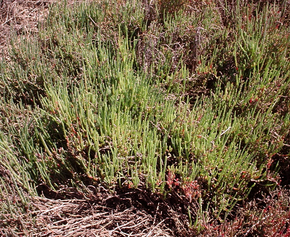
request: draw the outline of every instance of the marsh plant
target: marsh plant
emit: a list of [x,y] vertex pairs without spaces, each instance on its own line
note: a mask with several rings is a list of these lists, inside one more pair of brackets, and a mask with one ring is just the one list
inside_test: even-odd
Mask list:
[[[62,3],[52,6],[47,20],[40,27],[39,34],[29,37],[23,35],[19,45],[11,41],[10,61],[2,60],[0,65],[1,123],[0,145],[1,199],[7,201],[1,203],[1,218],[12,218],[29,209],[29,196],[42,195],[40,186],[55,192],[66,192],[62,187],[73,187],[84,194],[88,185],[103,186],[112,192],[119,190],[148,190],[165,200],[175,194],[186,207],[184,211],[188,218],[182,223],[188,227],[188,233],[203,234],[214,222],[216,226],[234,219],[239,206],[260,192],[269,192],[285,181],[285,167],[279,166],[282,159],[289,164],[290,125],[289,114],[290,65],[289,58],[289,6],[288,2],[210,1],[109,1],[103,0],[68,5]],[[247,225],[231,230],[245,234],[255,233],[258,224],[247,231],[241,232]],[[271,234],[286,233],[289,215],[282,226]],[[255,220],[247,216],[247,223]],[[12,201],[11,195],[18,198]],[[8,179],[11,185],[7,186]]]

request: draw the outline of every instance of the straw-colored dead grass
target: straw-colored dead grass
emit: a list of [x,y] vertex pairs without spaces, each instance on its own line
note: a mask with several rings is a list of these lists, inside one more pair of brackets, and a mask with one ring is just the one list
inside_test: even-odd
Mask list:
[[[112,207],[108,207],[83,199],[54,200],[42,197],[34,197],[32,200],[32,204],[35,210],[26,214],[19,216],[18,219],[10,220],[10,230],[6,228],[6,230],[2,229],[2,234],[10,235],[14,236],[18,235],[31,236],[172,236],[172,232],[166,228],[163,222],[154,222],[154,217],[144,211],[136,209],[135,207],[130,207],[123,210],[117,210]],[[23,226],[22,231],[14,232],[13,228]]]
[[8,43],[10,39],[12,33],[20,34],[24,32],[27,33],[34,33],[38,31],[37,27],[39,22],[43,20],[47,16],[48,12],[48,7],[50,3],[55,2],[55,0],[2,0],[0,3],[0,53],[3,57],[7,52]]

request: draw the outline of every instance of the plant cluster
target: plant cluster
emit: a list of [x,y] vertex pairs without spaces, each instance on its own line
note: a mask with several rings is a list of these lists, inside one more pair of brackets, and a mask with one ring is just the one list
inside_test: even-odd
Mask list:
[[[239,205],[250,205],[249,212],[255,212],[255,205],[245,203],[259,192],[269,192],[282,183],[286,185],[290,151],[290,104],[289,17],[290,7],[287,1],[265,3],[264,1],[173,1],[169,0],[147,1],[108,1],[104,0],[77,4],[69,7],[64,3],[53,6],[47,21],[41,26],[37,36],[22,39],[20,44],[13,44],[9,60],[0,61],[0,92],[1,96],[0,145],[1,200],[12,197],[1,203],[1,218],[13,217],[30,209],[28,196],[42,195],[44,189],[67,196],[65,187],[73,187],[85,195],[89,185],[104,186],[112,191],[121,189],[138,190],[148,190],[164,199],[171,195],[178,195],[189,209],[183,210],[189,218],[183,224],[196,234],[216,233],[229,236],[224,223],[232,223],[231,235],[277,233],[289,236],[289,208],[281,206],[283,224],[275,222],[276,212],[271,212],[271,217],[263,212],[253,215],[242,208],[242,215],[236,211]],[[277,200],[273,197],[271,202],[283,203],[286,199],[278,195]],[[9,180],[11,186],[4,185]],[[273,221],[273,226],[265,221]]]

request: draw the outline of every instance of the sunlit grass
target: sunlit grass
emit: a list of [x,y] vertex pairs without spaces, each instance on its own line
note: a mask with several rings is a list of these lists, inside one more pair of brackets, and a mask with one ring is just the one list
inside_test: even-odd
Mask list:
[[[240,17],[232,17],[231,25],[225,25],[217,19],[218,9],[211,4],[198,6],[198,11],[185,5],[170,5],[170,14],[160,12],[169,10],[162,5],[165,1],[159,1],[154,17],[150,20],[142,8],[142,4],[134,1],[118,6],[113,3],[104,1],[96,3],[75,5],[73,9],[60,5],[51,9],[51,14],[37,37],[13,46],[10,62],[1,61],[0,94],[4,97],[1,106],[1,129],[3,133],[0,138],[1,170],[8,170],[23,204],[26,198],[21,196],[22,189],[35,196],[37,185],[44,184],[55,191],[63,184],[78,187],[90,184],[102,184],[113,190],[117,187],[148,189],[164,197],[171,192],[176,192],[191,203],[200,203],[200,213],[192,213],[189,207],[190,226],[202,230],[199,220],[205,210],[218,219],[227,216],[238,201],[244,200],[256,184],[273,187],[279,183],[278,167],[271,167],[272,156],[281,151],[289,134],[289,37],[285,37],[288,26],[276,25],[281,15],[269,14],[279,9],[274,5],[267,6],[254,17],[250,9],[253,5],[236,7],[235,11]],[[12,212],[11,205],[8,201],[5,210]],[[1,196],[11,192],[7,189],[2,189]],[[1,179],[3,188],[6,179]]]

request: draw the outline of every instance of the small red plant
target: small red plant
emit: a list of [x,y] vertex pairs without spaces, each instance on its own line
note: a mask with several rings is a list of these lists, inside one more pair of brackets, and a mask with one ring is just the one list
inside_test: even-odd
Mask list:
[[175,186],[179,186],[179,181],[174,172],[170,170],[169,170],[167,175],[167,179],[166,184],[168,185],[169,189],[171,189]]
[[194,198],[197,198],[201,196],[201,192],[200,187],[196,180],[192,181],[191,182],[188,178],[182,183],[181,188],[183,190],[184,194],[189,200],[191,203]]

